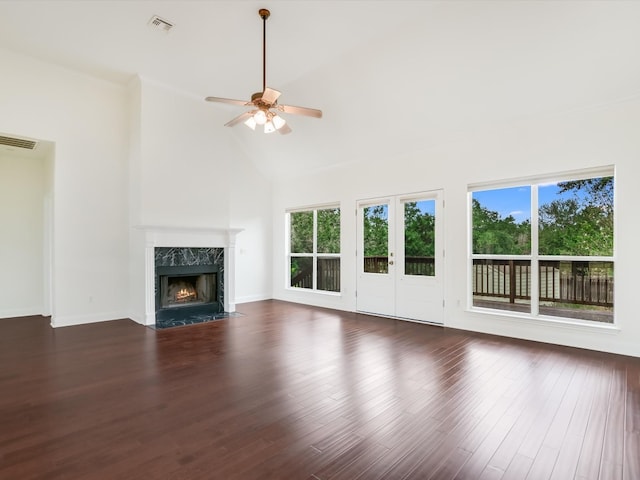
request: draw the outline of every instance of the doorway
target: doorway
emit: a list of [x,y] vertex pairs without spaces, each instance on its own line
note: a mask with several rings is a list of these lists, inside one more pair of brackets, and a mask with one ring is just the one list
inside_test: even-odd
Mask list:
[[357,201],[357,288],[356,309],[361,312],[439,324],[443,324],[444,300],[443,277],[443,211],[442,190],[414,194],[400,195]]
[[0,249],[8,254],[3,262],[3,274],[0,280],[0,318],[23,317],[35,315],[51,316],[53,306],[52,294],[53,230],[53,177],[54,143],[47,141],[0,133],[0,221],[5,235],[0,235]]

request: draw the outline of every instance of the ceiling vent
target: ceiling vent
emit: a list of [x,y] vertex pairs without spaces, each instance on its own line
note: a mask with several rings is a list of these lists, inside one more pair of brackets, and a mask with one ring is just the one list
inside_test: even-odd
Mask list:
[[174,25],[166,20],[154,14],[149,21],[148,24],[152,29],[161,31],[167,33],[172,29]]
[[17,138],[10,137],[0,136],[0,145],[4,145],[4,146],[21,148],[30,150],[34,150],[38,142],[35,141]]

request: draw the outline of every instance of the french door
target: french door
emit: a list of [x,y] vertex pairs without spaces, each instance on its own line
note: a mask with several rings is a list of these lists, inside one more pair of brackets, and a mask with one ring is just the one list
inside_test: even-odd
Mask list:
[[357,311],[434,323],[443,323],[444,299],[443,285],[442,200],[442,190],[417,194],[393,196],[359,201],[357,205],[357,266],[358,270],[357,287]]

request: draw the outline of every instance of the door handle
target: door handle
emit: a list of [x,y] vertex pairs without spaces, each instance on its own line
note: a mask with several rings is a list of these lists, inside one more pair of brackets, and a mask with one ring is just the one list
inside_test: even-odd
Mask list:
[[388,262],[390,264],[388,265],[393,265],[394,263],[394,261],[392,260]]

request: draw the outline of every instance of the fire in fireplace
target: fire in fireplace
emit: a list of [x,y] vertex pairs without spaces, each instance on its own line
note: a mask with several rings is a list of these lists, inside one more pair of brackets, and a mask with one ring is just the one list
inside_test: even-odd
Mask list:
[[169,303],[173,302],[176,303],[194,302],[198,300],[198,296],[196,288],[193,285],[193,283],[184,281],[174,282],[169,288]]
[[209,274],[177,276],[163,275],[160,279],[161,300],[160,304],[161,308],[209,303],[215,301],[216,297],[216,273]]
[[160,309],[209,304],[214,304],[218,302],[217,293],[218,273],[215,266],[207,265],[203,266],[188,266],[158,267],[158,280],[157,304]]

